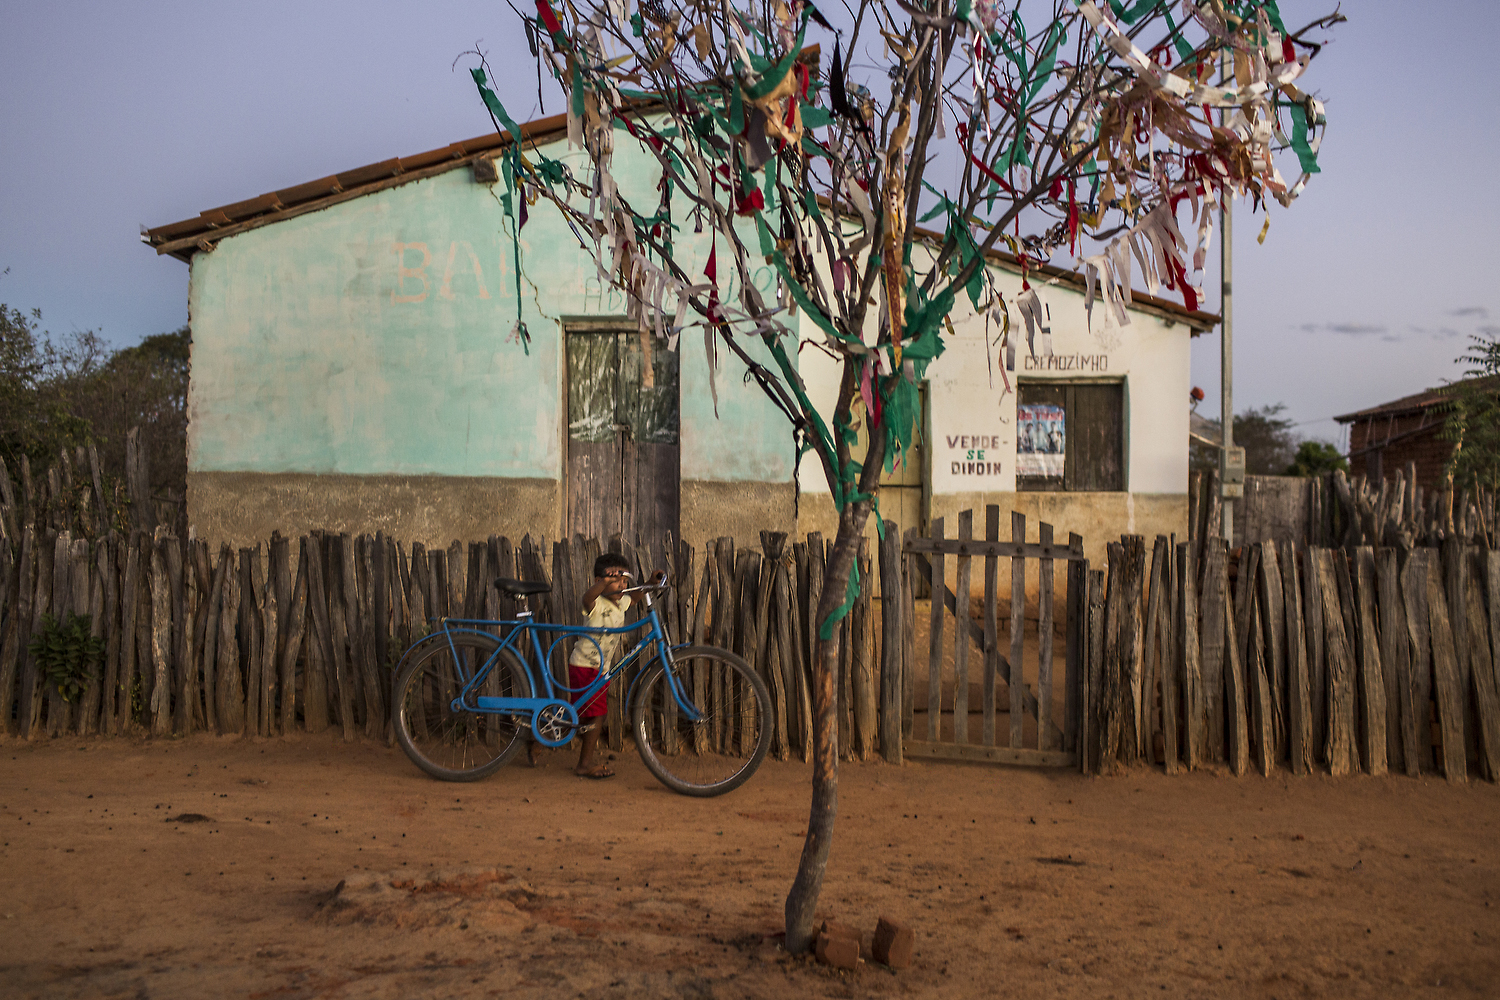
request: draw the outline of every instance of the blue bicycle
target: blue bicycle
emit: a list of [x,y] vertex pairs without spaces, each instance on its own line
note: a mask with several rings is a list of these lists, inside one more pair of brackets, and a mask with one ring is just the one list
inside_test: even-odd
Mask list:
[[[553,748],[567,744],[579,730],[578,710],[631,666],[641,666],[625,697],[632,735],[644,763],[663,784],[681,794],[704,797],[724,794],[742,785],[761,766],[771,739],[771,704],[766,686],[745,661],[724,648],[671,644],[655,600],[670,588],[662,573],[652,582],[623,591],[640,597],[646,614],[637,622],[615,629],[593,629],[535,622],[526,599],[551,589],[545,584],[499,578],[494,586],[524,603],[515,621],[439,619],[436,630],[410,646],[395,674],[393,700],[396,736],[407,754],[422,771],[446,781],[474,781],[495,772],[522,749],[528,731],[537,742]],[[564,660],[569,640],[595,642],[598,635],[643,632],[635,647],[581,690],[558,681],[547,665]]]

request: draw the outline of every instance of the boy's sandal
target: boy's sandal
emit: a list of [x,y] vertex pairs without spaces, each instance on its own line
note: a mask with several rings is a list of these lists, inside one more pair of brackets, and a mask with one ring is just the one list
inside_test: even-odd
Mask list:
[[590,770],[583,772],[574,771],[577,776],[591,779],[600,780],[612,777],[616,774],[607,764],[601,764]]

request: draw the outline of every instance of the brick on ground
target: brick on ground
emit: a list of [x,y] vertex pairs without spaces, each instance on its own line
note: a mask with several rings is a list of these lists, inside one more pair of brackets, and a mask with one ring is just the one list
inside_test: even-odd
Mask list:
[[872,942],[872,954],[875,960],[892,968],[899,969],[908,967],[911,963],[914,947],[914,931],[906,925],[883,916],[879,918]]

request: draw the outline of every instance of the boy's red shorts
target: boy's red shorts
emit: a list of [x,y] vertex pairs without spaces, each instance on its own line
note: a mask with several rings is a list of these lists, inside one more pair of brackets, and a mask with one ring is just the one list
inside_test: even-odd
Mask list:
[[[587,687],[594,682],[599,673],[599,669],[569,664],[569,686],[577,691]],[[606,714],[606,687],[600,689],[594,697],[586,704],[578,707],[577,713],[580,720],[602,717]]]

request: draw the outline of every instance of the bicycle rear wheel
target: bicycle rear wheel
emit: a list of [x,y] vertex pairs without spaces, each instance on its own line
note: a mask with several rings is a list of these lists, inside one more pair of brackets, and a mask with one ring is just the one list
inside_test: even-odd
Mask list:
[[[469,633],[452,636],[452,649],[446,636],[434,636],[424,640],[425,646],[413,650],[394,683],[394,726],[399,743],[415,764],[430,776],[447,781],[473,781],[493,773],[521,750],[526,723],[520,715],[453,711],[452,703],[463,686],[460,678],[469,678],[494,655],[500,641],[487,635]],[[510,649],[501,651],[479,693],[486,696],[524,698],[532,696],[528,674]]]
[[764,683],[741,657],[714,647],[686,647],[674,652],[675,672],[686,699],[703,715],[699,722],[690,722],[672,695],[663,665],[658,661],[641,677],[632,708],[632,732],[641,756],[648,769],[669,788],[681,794],[699,797],[719,796],[740,786],[754,774],[767,754],[772,734],[771,701]]

